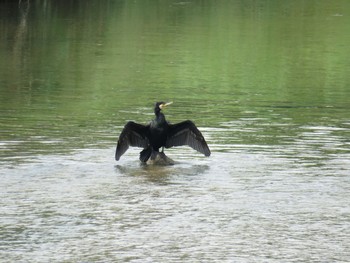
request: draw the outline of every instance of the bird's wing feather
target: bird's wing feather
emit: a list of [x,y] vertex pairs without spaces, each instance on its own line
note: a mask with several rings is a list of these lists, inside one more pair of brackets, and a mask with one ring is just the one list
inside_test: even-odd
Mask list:
[[202,134],[201,133],[192,121],[187,120],[187,121],[182,122],[175,124],[169,124],[169,128],[168,135],[165,148],[169,148],[175,146],[187,145],[196,150],[200,152],[206,156],[210,156],[211,152]]
[[116,150],[115,157],[116,160],[119,160],[122,155],[126,152],[129,147],[130,146],[146,148],[149,144],[148,133],[149,126],[147,126],[135,123],[136,122],[129,121],[125,126],[120,135],[119,138]]

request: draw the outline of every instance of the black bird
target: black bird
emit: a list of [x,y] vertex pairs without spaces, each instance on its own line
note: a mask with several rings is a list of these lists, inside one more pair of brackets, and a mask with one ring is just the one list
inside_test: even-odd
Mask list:
[[[140,152],[140,156],[139,158],[141,162],[146,163],[149,159],[154,160],[158,155],[165,160],[171,160],[164,155],[164,147],[169,148],[175,146],[187,145],[198,151],[206,156],[210,156],[211,152],[203,136],[193,122],[189,120],[175,124],[171,124],[167,122],[164,115],[161,110],[173,103],[157,102],[154,107],[155,119],[151,121],[147,126],[130,121],[126,124],[119,137],[115,155],[117,162],[120,158],[127,150],[131,146],[145,148]],[[161,152],[158,151],[162,148]]]

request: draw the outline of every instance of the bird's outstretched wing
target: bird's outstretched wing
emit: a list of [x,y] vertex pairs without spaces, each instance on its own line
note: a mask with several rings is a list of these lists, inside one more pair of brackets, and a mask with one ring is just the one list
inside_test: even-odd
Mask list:
[[203,136],[193,122],[189,120],[175,124],[169,124],[168,135],[165,148],[169,148],[175,146],[187,145],[196,150],[200,152],[206,156],[210,156],[211,152]]
[[148,136],[149,126],[147,126],[135,123],[136,122],[129,121],[125,126],[120,135],[119,138],[115,154],[115,159],[118,161],[122,155],[126,152],[129,147],[130,146],[141,147],[145,148],[149,145],[149,141]]

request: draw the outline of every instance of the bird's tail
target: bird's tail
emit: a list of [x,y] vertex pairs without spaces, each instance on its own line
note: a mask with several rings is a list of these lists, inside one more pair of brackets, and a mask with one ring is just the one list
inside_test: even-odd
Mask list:
[[139,158],[141,162],[146,163],[150,157],[152,153],[152,149],[153,148],[149,147],[145,149],[140,152],[140,156]]

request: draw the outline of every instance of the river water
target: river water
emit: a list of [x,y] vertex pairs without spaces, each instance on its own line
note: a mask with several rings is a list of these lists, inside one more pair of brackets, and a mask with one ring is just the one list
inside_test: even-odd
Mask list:
[[[0,1],[0,180],[0,262],[350,262],[350,257],[350,34],[350,1],[342,1],[110,1],[75,1]],[[175,123],[189,118],[195,122],[208,142],[212,154],[208,159],[187,146],[166,150],[167,155],[178,163],[172,166],[140,165],[138,158],[140,149],[130,148],[118,163],[113,159],[116,143],[123,126],[129,119],[144,124],[152,119],[154,101],[174,101],[164,112],[168,120]]]

